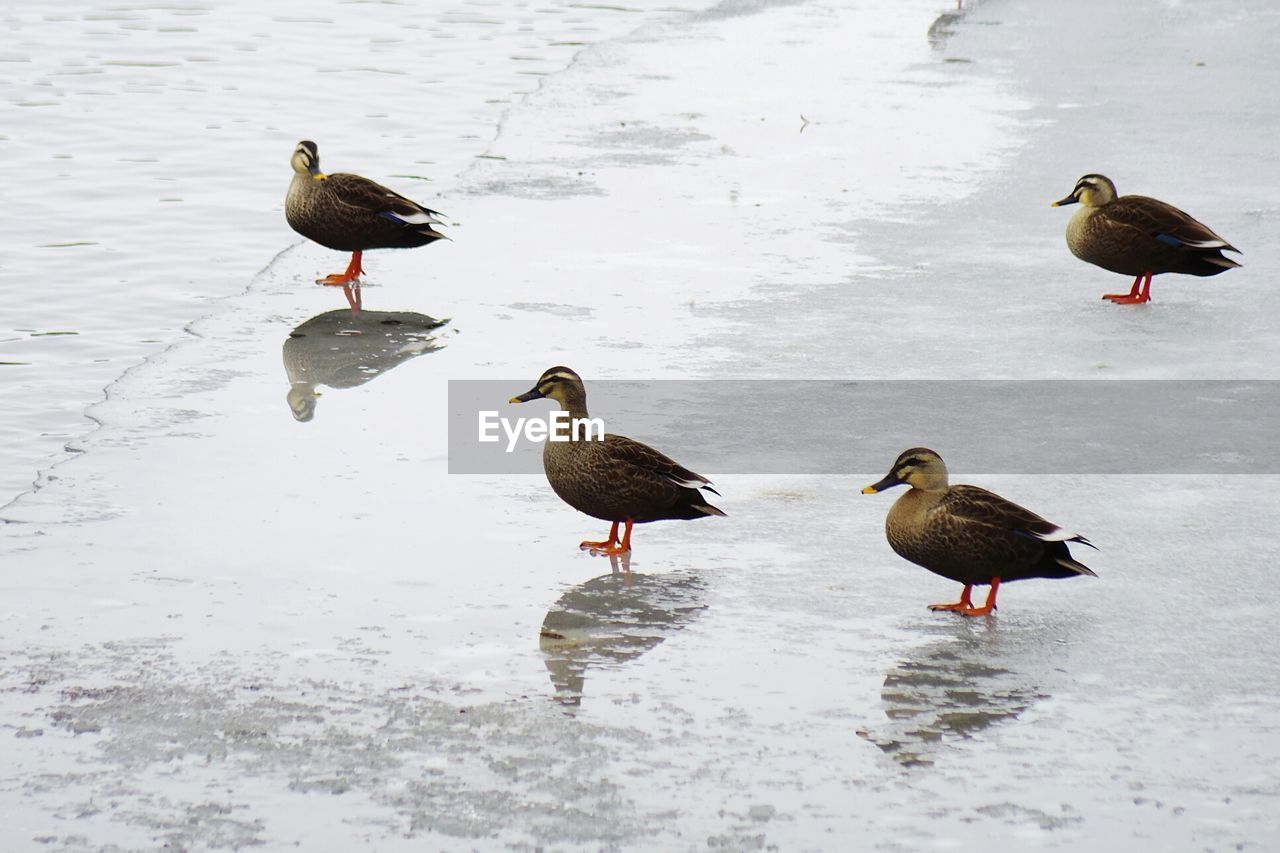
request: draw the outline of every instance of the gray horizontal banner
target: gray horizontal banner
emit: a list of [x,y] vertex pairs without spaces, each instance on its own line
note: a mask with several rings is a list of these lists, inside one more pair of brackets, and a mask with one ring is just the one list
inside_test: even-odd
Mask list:
[[[730,380],[595,381],[586,380],[588,411],[608,431],[647,443],[710,479],[727,474],[883,474],[903,448],[926,445],[939,453],[953,472],[1024,474],[1280,474],[1280,381],[1147,381],[898,381]],[[453,380],[449,382],[449,472],[459,474],[541,473],[541,442],[535,420],[545,424],[558,405],[547,398],[514,405],[506,401],[530,388],[537,375],[520,380]]]

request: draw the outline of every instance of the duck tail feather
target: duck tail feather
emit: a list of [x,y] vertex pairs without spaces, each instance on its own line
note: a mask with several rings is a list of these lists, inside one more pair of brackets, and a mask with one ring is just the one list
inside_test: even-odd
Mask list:
[[1068,556],[1057,556],[1055,562],[1059,565],[1078,574],[1096,577],[1096,573],[1088,567]]
[[1217,255],[1208,255],[1202,256],[1202,260],[1209,264],[1227,269],[1240,268],[1242,264],[1228,257],[1219,254]]

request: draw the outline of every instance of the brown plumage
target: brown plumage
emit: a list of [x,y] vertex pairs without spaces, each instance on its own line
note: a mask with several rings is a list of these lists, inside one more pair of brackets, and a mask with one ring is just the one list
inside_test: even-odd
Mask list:
[[1069,248],[1078,258],[1113,272],[1137,277],[1129,294],[1107,294],[1103,298],[1123,305],[1150,301],[1151,276],[1163,273],[1179,273],[1211,277],[1241,264],[1223,255],[1223,251],[1240,252],[1206,226],[1181,210],[1157,199],[1138,195],[1117,196],[1115,185],[1106,176],[1092,174],[1081,177],[1070,195],[1054,203],[1056,207],[1080,202],[1083,206],[1068,223],[1066,237]]
[[[717,494],[708,479],[682,466],[655,449],[625,436],[606,434],[602,440],[589,438],[579,430],[566,441],[546,441],[543,454],[544,470],[554,492],[570,506],[593,517],[612,522],[609,538],[602,542],[583,542],[580,546],[611,555],[629,551],[632,525],[660,520],[687,519],[726,515],[703,497],[701,489]],[[557,401],[571,420],[588,419],[584,386],[580,377],[568,367],[558,366],[545,371],[533,388],[509,401],[515,403],[546,397]],[[617,536],[619,523],[626,525],[622,539]]]
[[286,197],[285,212],[288,223],[298,233],[328,248],[354,253],[345,273],[331,275],[320,281],[325,284],[349,285],[362,274],[361,258],[363,250],[418,247],[446,237],[431,227],[442,223],[440,214],[364,177],[346,173],[325,174],[320,171],[317,145],[310,140],[298,143],[290,162],[295,173]]
[[[995,609],[997,589],[1002,582],[1032,578],[1064,578],[1095,573],[1071,557],[1067,543],[1074,542],[1094,547],[1087,540],[990,491],[971,485],[949,485],[946,465],[938,454],[926,448],[913,448],[902,452],[885,478],[862,491],[871,494],[903,484],[912,487],[894,503],[886,519],[886,536],[893,550],[902,557],[946,578],[965,584],[961,599],[957,604],[931,605],[931,609],[955,611],[967,616],[987,614]],[[970,599],[971,587],[989,584],[991,588],[985,607],[975,608]]]

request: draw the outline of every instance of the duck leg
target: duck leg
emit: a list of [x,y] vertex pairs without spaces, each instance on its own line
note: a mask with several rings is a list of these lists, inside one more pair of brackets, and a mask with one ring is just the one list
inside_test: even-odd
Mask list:
[[612,523],[607,541],[584,541],[580,543],[580,549],[588,549],[595,550],[612,548],[618,541],[617,537],[619,522]]
[[931,611],[952,611],[959,612],[973,608],[971,597],[972,584],[966,584],[963,589],[959,602],[948,604],[932,604],[928,606]]
[[990,582],[990,589],[985,604],[981,607],[971,607],[956,611],[961,615],[969,617],[988,615],[996,610],[996,598],[1000,583],[1000,577],[993,577]]
[[362,251],[358,250],[353,252],[351,260],[345,272],[341,274],[332,274],[316,282],[320,284],[334,286],[345,286],[356,280],[364,272],[361,265]]
[[[611,556],[625,554],[631,551],[630,539],[633,525],[633,520],[627,520],[625,524],[624,533],[620,542],[616,541],[617,521],[612,525],[610,542],[594,544],[601,547],[592,547],[590,552],[594,555],[602,555]],[[592,543],[583,543],[584,547]]]
[[1102,297],[1116,304],[1138,304],[1150,302],[1150,286],[1153,273],[1149,272],[1137,275],[1130,292],[1126,294],[1107,294]]

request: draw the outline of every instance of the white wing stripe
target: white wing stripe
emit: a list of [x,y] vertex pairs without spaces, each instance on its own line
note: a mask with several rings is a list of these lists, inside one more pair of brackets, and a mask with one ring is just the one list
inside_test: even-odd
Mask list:
[[409,224],[439,224],[439,220],[424,212],[416,212],[412,214],[405,214],[397,212],[392,212],[395,217]]
[[673,476],[668,478],[673,482],[683,487],[690,488],[700,488],[707,485],[710,485],[710,481],[699,479],[693,479],[685,480]]

